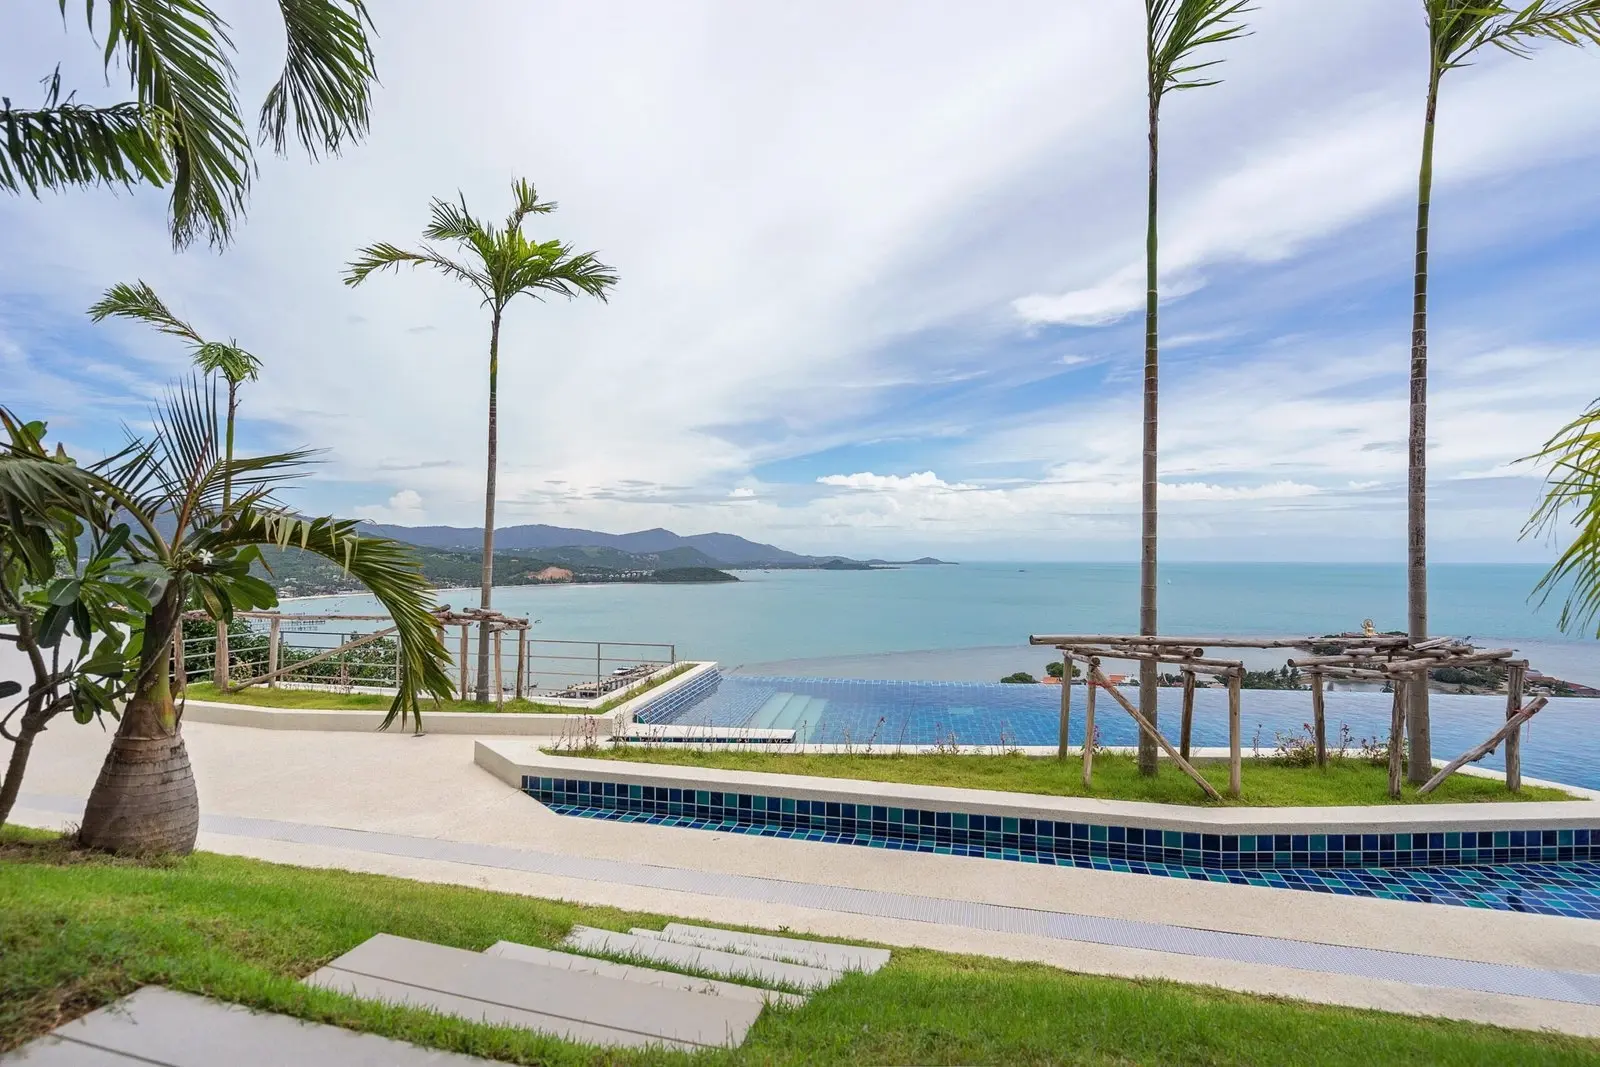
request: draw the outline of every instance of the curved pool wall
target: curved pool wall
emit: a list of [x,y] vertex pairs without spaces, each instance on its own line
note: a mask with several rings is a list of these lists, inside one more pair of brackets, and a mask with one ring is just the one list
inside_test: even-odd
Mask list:
[[[932,745],[937,744],[1055,746],[1061,691],[1057,686],[718,675],[697,686],[693,694],[672,694],[672,705],[637,713],[641,723],[749,728],[757,725],[764,709],[785,693],[809,698],[807,717],[794,723],[800,741],[815,744]],[[1600,790],[1600,699],[1556,698],[1525,728],[1522,754],[1524,775]],[[1447,760],[1481,742],[1505,722],[1505,697],[1433,694],[1430,701],[1434,756]],[[1302,731],[1312,716],[1308,691],[1245,690],[1242,707],[1245,752],[1272,753],[1275,734]],[[1348,725],[1352,752],[1363,738],[1387,739],[1392,698],[1382,693],[1338,690],[1326,695],[1329,746],[1339,748],[1341,725]],[[1197,692],[1193,742],[1198,747],[1220,747],[1228,744],[1226,692],[1202,689]],[[1130,717],[1103,695],[1097,706],[1097,729],[1102,745],[1119,746],[1136,744],[1138,732]],[[1160,690],[1161,721],[1175,724],[1181,709],[1181,688]],[[1083,743],[1084,687],[1073,686],[1072,745]],[[1503,748],[1478,766],[1503,769]]]

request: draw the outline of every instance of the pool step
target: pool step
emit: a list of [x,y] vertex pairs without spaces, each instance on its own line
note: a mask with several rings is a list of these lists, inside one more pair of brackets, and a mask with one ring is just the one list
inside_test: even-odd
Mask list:
[[841,971],[791,963],[660,939],[656,937],[575,926],[562,945],[575,952],[610,955],[688,968],[745,983],[788,986],[804,990],[822,989],[839,979]]
[[614,1047],[662,1046],[690,1050],[739,1045],[763,1009],[761,1002],[630,980],[594,972],[476,952],[380,933],[306,978],[307,984],[373,1000],[410,1005],[472,1020],[533,1030],[577,1041]]
[[528,946],[509,941],[501,941],[485,950],[485,954],[577,972],[588,973],[626,981],[748,1001],[796,1007],[804,1005],[806,998],[802,995],[608,961],[587,956]]
[[800,696],[790,701],[774,723],[774,728],[798,730],[801,723],[805,723],[808,729],[815,726],[822,709],[826,703],[826,699]]
[[783,711],[786,706],[796,695],[789,692],[778,692],[768,698],[744,725],[748,728],[757,729],[769,729]]
[[661,940],[839,971],[875,972],[889,962],[892,954],[887,950],[793,938],[746,933],[672,922],[653,935]]

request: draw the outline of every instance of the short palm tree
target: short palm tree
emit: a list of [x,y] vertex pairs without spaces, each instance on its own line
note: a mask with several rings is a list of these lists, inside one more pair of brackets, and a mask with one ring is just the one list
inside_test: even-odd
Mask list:
[[[1249,10],[1248,0],[1146,0],[1147,30],[1148,187],[1146,251],[1147,285],[1143,409],[1140,634],[1158,634],[1157,593],[1157,530],[1159,350],[1158,337],[1158,180],[1160,107],[1167,92],[1214,85],[1218,80],[1203,73],[1221,60],[1194,61],[1199,50],[1236,39],[1248,32],[1238,18]],[[1140,665],[1140,712],[1154,725],[1158,712],[1159,666],[1152,661]],[[1141,773],[1154,776],[1159,760],[1155,739],[1141,732],[1137,757]]]
[[[422,696],[447,697],[451,690],[446,654],[432,614],[433,595],[412,549],[389,539],[357,536],[354,521],[301,517],[273,502],[272,489],[295,476],[308,453],[296,452],[227,461],[223,455],[214,394],[194,381],[175,392],[156,414],[154,431],[108,471],[72,468],[13,450],[0,454],[0,498],[23,499],[26,487],[45,477],[75,485],[105,503],[104,511],[127,527],[117,540],[126,563],[121,574],[138,580],[146,609],[132,626],[124,685],[126,699],[109,752],[88,801],[79,836],[83,845],[114,851],[185,853],[193,848],[198,825],[198,805],[193,775],[181,734],[182,707],[173,699],[170,652],[186,604],[196,600],[216,619],[227,622],[235,610],[269,607],[277,602],[272,586],[248,573],[262,546],[293,547],[329,558],[368,587],[393,618],[400,644],[398,689],[385,724],[419,718]],[[246,487],[224,507],[221,487],[229,478]]]
[[[428,266],[475,289],[491,316],[488,361],[487,462],[480,607],[490,609],[492,600],[498,426],[497,397],[500,335],[503,315],[510,302],[521,294],[542,301],[548,294],[571,298],[584,294],[604,300],[618,279],[613,269],[600,262],[594,252],[574,253],[571,246],[556,240],[533,241],[521,231],[528,216],[552,213],[558,204],[539,200],[534,185],[520,178],[512,184],[514,207],[501,228],[473,217],[462,196],[458,204],[435,198],[431,205],[431,221],[422,233],[426,240],[456,242],[464,256],[455,260],[428,243],[415,252],[382,242],[362,249],[345,273],[346,285],[358,286],[375,271],[404,266]],[[488,627],[479,627],[475,697],[480,702],[489,700],[490,642]]]
[[[1423,0],[1429,34],[1429,62],[1415,241],[1414,291],[1410,368],[1408,474],[1408,632],[1413,642],[1428,638],[1426,543],[1428,327],[1429,234],[1436,113],[1442,79],[1447,72],[1468,65],[1478,50],[1491,45],[1518,57],[1529,57],[1536,42],[1551,41],[1573,45],[1600,43],[1600,0],[1535,0],[1517,6],[1498,0]],[[1428,681],[1424,676],[1413,683],[1407,699],[1408,777],[1414,784],[1424,782],[1432,773]]]
[[1528,460],[1550,465],[1546,494],[1523,533],[1555,533],[1566,518],[1576,534],[1536,588],[1535,593],[1545,599],[1562,587],[1566,588],[1559,624],[1564,632],[1588,627],[1600,614],[1600,398],[1581,416],[1564,427]]
[[[91,2],[83,6],[90,31],[102,34],[105,71],[126,70],[131,100],[100,107],[77,103],[73,91],[63,93],[59,71],[47,80],[42,106],[23,109],[0,97],[0,189],[31,192],[101,184],[171,186],[169,227],[175,247],[185,247],[201,236],[219,248],[229,241],[234,220],[243,213],[255,167],[252,146],[240,108],[228,26],[205,0],[110,0]],[[376,73],[369,38],[372,28],[364,0],[277,0],[287,43],[285,65],[259,110],[259,138],[280,155],[287,150],[290,126],[309,156],[335,152],[366,133]],[[11,15],[0,15],[0,35]],[[105,22],[97,27],[96,12],[105,12]]]
[[[91,319],[96,322],[114,316],[140,321],[188,343],[195,366],[208,376],[220,375],[227,384],[227,404],[225,418],[225,470],[222,485],[222,507],[226,511],[231,501],[238,389],[243,382],[257,380],[261,364],[259,359],[231,339],[227,342],[207,341],[191,326],[171,313],[152,287],[141,280],[132,285],[121,283],[109,289],[101,300],[90,308]],[[214,681],[220,690],[228,686],[230,656],[227,624],[218,624],[214,656]]]

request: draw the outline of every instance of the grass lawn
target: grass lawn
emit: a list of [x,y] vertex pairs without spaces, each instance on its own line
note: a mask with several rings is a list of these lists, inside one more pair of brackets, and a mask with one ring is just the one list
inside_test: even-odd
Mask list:
[[1168,983],[1079,976],[1042,966],[903,949],[877,975],[851,975],[797,1009],[768,1008],[741,1049],[697,1054],[604,1050],[303,987],[298,979],[379,931],[478,950],[501,938],[552,947],[574,922],[616,929],[664,923],[661,917],[386,877],[293,867],[206,853],[155,865],[78,854],[43,832],[0,830],[0,1053],[147,982],[435,1047],[523,1064],[1115,1064],[1505,1064],[1593,1064],[1600,1058],[1600,1041],[1272,1000]]
[[[210,702],[242,704],[250,706],[295,709],[388,711],[393,699],[389,695],[256,686],[237,692],[224,693],[211,682],[190,681],[185,694],[190,698]],[[594,709],[543,703],[526,700],[506,700],[501,704],[456,700],[443,701],[436,706],[429,701],[423,703],[424,714],[453,712],[543,714],[596,714],[606,712],[680,675],[693,667],[692,663],[682,664],[628,693],[606,700]]]
[[[1092,790],[1083,788],[1080,756],[1063,761],[1017,754],[987,755],[924,754],[794,754],[638,746],[609,746],[563,754],[641,762],[1028,793],[1181,804],[1213,804],[1181,770],[1165,760],[1157,778],[1141,777],[1132,754],[1108,753],[1095,755]],[[1449,803],[1483,801],[1574,800],[1571,795],[1556,789],[1524,785],[1519,793],[1510,793],[1500,781],[1461,774],[1452,775],[1432,793],[1421,797],[1407,784],[1399,801],[1389,798],[1387,769],[1355,758],[1331,759],[1326,769],[1290,766],[1264,757],[1243,760],[1241,798],[1223,803],[1241,806],[1333,806],[1402,803]],[[1196,768],[1226,797],[1228,778],[1227,761],[1195,760]]]

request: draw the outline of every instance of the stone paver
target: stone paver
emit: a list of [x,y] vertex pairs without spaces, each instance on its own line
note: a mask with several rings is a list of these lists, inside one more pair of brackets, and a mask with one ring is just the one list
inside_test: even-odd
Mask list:
[[654,985],[646,985],[379,933],[305,979],[308,984],[344,991],[361,997],[415,1005],[466,1018],[532,1029],[574,1040],[603,1045],[637,1047],[664,1044],[687,1049],[737,1045],[760,1014],[763,1004]]
[[580,952],[606,954],[691,968],[734,980],[775,985],[781,984],[807,990],[823,989],[841,977],[838,971],[782,962],[646,937],[575,925],[563,944]]
[[888,950],[802,939],[725,930],[680,923],[670,923],[655,935],[664,940],[834,970],[874,972],[889,962],[891,955]]
[[492,1061],[420,1047],[378,1036],[249,1009],[149,985],[119,1001],[57,1028],[54,1032],[0,1058],[5,1067],[218,1067],[437,1067],[484,1067]]
[[485,950],[487,954],[550,967],[594,974],[615,979],[755,1002],[797,1007],[805,1003],[805,996],[780,991],[648,968],[530,946],[508,941],[501,941]]

